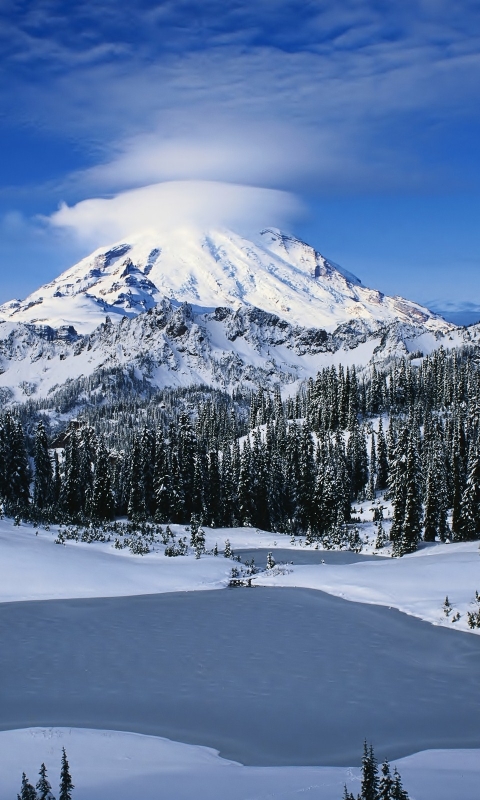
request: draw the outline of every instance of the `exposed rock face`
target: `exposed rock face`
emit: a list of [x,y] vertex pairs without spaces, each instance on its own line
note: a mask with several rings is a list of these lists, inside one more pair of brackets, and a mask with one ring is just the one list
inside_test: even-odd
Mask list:
[[132,318],[124,316],[118,323],[109,318],[89,334],[79,335],[72,326],[56,329],[46,326],[7,322],[0,323],[0,398],[3,402],[20,401],[32,396],[47,398],[62,385],[106,371],[133,370],[138,379],[153,386],[204,384],[230,389],[242,385],[271,385],[278,382],[288,384],[315,375],[319,369],[332,363],[356,364],[360,366],[402,356],[419,349],[430,350],[442,344],[454,344],[458,341],[450,334],[427,332],[423,326],[400,323],[379,326],[374,330],[362,320],[339,325],[334,332],[292,325],[278,316],[250,306],[233,309],[222,307],[203,313],[195,312],[189,303],[178,304],[163,300],[148,311]]

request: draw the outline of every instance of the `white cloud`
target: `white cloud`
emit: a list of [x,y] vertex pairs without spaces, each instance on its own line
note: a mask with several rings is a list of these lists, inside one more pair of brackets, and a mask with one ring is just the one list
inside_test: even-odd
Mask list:
[[121,193],[111,198],[94,198],[82,201],[73,206],[62,205],[48,220],[56,229],[71,230],[80,241],[95,247],[148,230],[162,231],[185,226],[195,226],[203,229],[215,226],[231,227],[244,234],[258,232],[262,227],[275,225],[283,227],[302,211],[300,203],[292,194],[276,190],[209,181],[172,181],[147,186]]

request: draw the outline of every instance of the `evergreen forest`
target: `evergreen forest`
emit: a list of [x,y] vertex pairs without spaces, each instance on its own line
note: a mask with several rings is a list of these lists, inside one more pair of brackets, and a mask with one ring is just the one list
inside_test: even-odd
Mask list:
[[108,385],[74,416],[32,401],[4,412],[0,420],[0,496],[5,514],[41,523],[102,524],[124,516],[133,522],[190,523],[193,517],[205,526],[251,526],[293,535],[302,534],[325,547],[357,547],[358,539],[353,508],[356,502],[371,502],[382,534],[383,499],[392,502],[390,537],[396,557],[416,550],[421,539],[465,541],[480,538],[480,363],[474,349],[467,347],[449,352],[440,349],[423,359],[399,359],[385,368],[326,367],[293,394],[282,399],[281,387],[227,392],[200,387],[108,395]]

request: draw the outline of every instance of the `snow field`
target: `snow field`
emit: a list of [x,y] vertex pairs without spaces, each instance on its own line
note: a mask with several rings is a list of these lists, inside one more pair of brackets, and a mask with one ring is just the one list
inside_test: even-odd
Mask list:
[[233,563],[223,557],[203,556],[200,560],[191,555],[187,557],[164,557],[164,546],[157,552],[141,556],[132,554],[127,550],[116,550],[112,543],[79,543],[68,540],[65,545],[54,544],[58,529],[52,527],[50,533],[40,528],[36,536],[34,527],[26,524],[16,527],[10,520],[0,520],[0,602],[35,600],[126,596],[181,591],[194,591],[223,588],[227,585]]
[[[2,776],[0,800],[11,800],[20,788],[21,775],[24,770],[32,783],[36,782],[40,764],[45,761],[54,794],[56,794],[62,746],[66,749],[75,788],[75,800],[134,800],[141,797],[157,800],[192,800],[226,800],[296,800],[299,796],[316,800],[340,800],[345,782],[356,794],[360,787],[359,769],[352,767],[248,767],[221,758],[216,751],[209,748],[188,745],[162,738],[122,732],[67,728],[31,728],[0,732],[0,769]],[[413,800],[477,800],[480,781],[480,750],[432,750],[415,754],[396,762],[405,786]]]

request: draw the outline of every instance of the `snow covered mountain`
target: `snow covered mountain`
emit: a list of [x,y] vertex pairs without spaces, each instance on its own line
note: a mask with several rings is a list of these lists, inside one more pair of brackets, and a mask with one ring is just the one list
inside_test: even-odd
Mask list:
[[306,243],[269,228],[261,233],[256,244],[228,231],[215,231],[205,234],[177,230],[159,241],[159,235],[143,235],[96,252],[23,301],[14,301],[0,306],[0,405],[39,398],[46,407],[61,407],[65,393],[82,403],[120,376],[153,387],[200,384],[226,388],[244,385],[291,384],[315,375],[320,368],[335,363],[363,365],[462,343],[464,336],[451,325],[418,304],[363,287],[359,279],[330,262]]
[[212,230],[207,233],[185,228],[174,230],[169,235],[155,233],[143,234],[105,248],[101,248],[22,301],[16,300],[0,306],[0,318],[11,321],[45,325],[55,328],[72,325],[78,333],[89,333],[109,315],[114,322],[125,316],[132,318],[167,299],[177,304],[188,302],[197,311],[212,311],[218,307],[255,307],[276,315],[294,325],[333,331],[348,321],[363,321],[371,330],[396,321],[423,326],[430,331],[449,329],[445,321],[422,306],[399,297],[390,297],[364,286],[358,278],[329,261],[312,247],[273,228],[261,231],[255,243],[227,230]]

